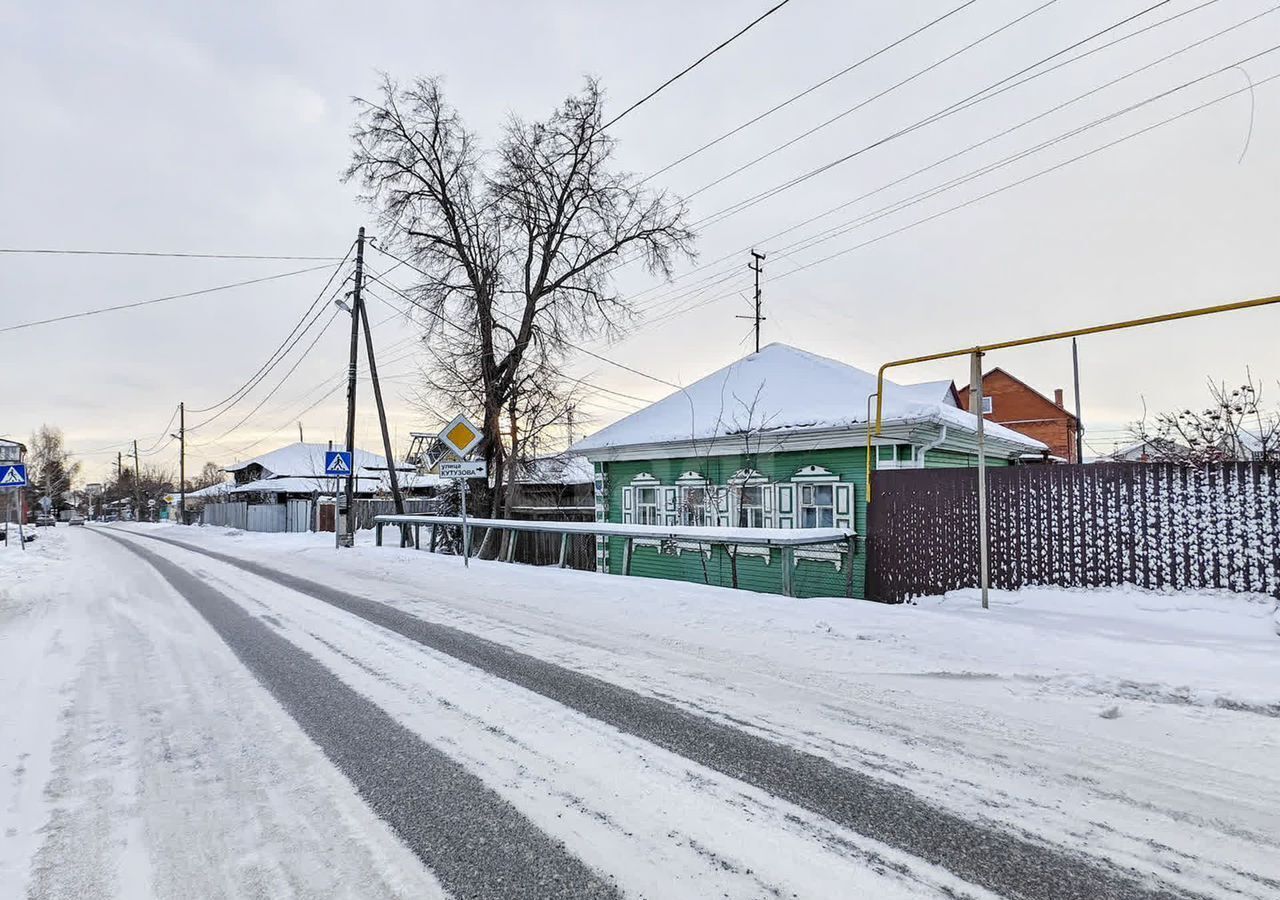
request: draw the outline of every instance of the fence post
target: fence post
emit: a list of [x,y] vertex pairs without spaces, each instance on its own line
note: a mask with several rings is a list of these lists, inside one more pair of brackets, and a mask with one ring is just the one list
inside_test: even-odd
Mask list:
[[791,597],[795,596],[794,574],[795,564],[794,547],[788,545],[781,547],[783,592],[784,596]]
[[508,540],[506,556],[506,561],[513,564],[517,539],[519,532],[514,529],[508,529]]
[[375,525],[375,545],[380,547],[383,543],[383,537],[382,533],[383,529],[383,523],[377,522]]
[[429,552],[435,553],[437,548],[438,529],[438,525],[432,523],[429,544]]
[[567,567],[567,561],[569,542],[569,536],[568,532],[564,532],[561,536],[559,554],[558,567],[562,569]]
[[625,538],[623,552],[623,575],[630,575],[631,570],[632,550],[632,538],[629,536]]
[[415,550],[420,550],[420,531],[421,527],[420,523],[414,523],[413,528],[413,544]]
[[846,569],[846,598],[853,598],[853,573],[856,537],[851,536],[846,539],[846,550],[847,554]]

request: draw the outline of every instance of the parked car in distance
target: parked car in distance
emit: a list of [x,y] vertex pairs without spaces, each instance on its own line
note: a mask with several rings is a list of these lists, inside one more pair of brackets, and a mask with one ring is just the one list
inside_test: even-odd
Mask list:
[[36,527],[56,527],[56,519],[54,516],[47,514],[38,514],[35,520]]
[[69,525],[78,525],[82,526],[85,525],[86,521],[85,517],[78,513],[73,513],[67,521]]

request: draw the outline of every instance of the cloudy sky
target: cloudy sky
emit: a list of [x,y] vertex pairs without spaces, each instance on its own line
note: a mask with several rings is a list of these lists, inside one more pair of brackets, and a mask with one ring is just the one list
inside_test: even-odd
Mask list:
[[[590,349],[626,366],[683,384],[747,352],[748,247],[765,251],[765,341],[780,340],[872,370],[885,360],[1080,325],[1280,292],[1280,78],[1280,14],[1272,3],[1247,0],[976,0],[942,22],[654,180],[689,200],[699,220],[912,125],[1152,5],[1156,8],[1045,66],[1155,26],[880,146],[701,230],[698,270],[667,287],[628,269],[618,275],[644,314],[630,337]],[[340,257],[369,215],[338,177],[348,157],[353,95],[370,95],[382,70],[399,79],[438,74],[471,126],[492,142],[508,116],[543,117],[588,74],[600,77],[618,111],[770,7],[771,2],[387,2],[371,5],[305,2],[50,2],[0,5],[0,247]],[[210,408],[242,385],[285,337],[329,277],[326,269],[104,315],[0,333],[7,392],[0,406],[0,434],[22,438],[43,422],[62,427],[94,478],[136,437],[151,462],[173,464],[177,452],[162,439],[177,403]],[[649,174],[963,3],[795,0],[618,124],[619,168]],[[1081,346],[1083,408],[1093,447],[1105,451],[1139,411],[1200,402],[1206,376],[1240,382],[1248,366],[1280,401],[1279,308],[1086,339]],[[33,255],[0,253],[0,327],[323,266],[324,262]],[[342,435],[345,339],[339,319],[269,398],[298,352],[231,410],[191,434],[189,468],[255,454],[303,434],[318,442]],[[412,325],[376,300],[371,306],[397,436],[441,425],[411,403],[418,358]],[[1045,391],[1071,383],[1069,344],[1002,352],[990,359]],[[656,400],[666,387],[584,355],[571,371],[625,394]],[[582,412],[599,426],[638,404],[597,393]],[[900,379],[968,378],[962,361],[904,371]],[[368,389],[363,384],[359,444],[379,449]],[[730,177],[720,178],[853,107],[859,108]],[[1226,99],[1126,140],[1132,134],[1221,97]]]

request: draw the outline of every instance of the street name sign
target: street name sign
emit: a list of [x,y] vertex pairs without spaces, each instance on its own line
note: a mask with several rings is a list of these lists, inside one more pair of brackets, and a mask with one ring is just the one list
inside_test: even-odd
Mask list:
[[349,477],[352,473],[351,453],[347,451],[326,451],[325,458],[325,475],[332,477]]
[[439,439],[460,459],[465,459],[470,452],[480,443],[483,437],[481,430],[463,414],[459,414],[438,435]]
[[0,488],[17,488],[27,486],[26,464],[16,463],[10,464],[0,464]]
[[487,463],[481,459],[476,461],[442,462],[439,466],[439,473],[442,477],[454,479],[480,478],[487,477]]

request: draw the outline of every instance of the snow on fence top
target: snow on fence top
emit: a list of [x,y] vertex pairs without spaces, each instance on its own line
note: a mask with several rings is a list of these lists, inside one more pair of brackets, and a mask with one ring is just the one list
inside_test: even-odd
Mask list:
[[[867,424],[867,398],[877,390],[875,374],[780,343],[772,343],[576,443],[569,452],[578,453],[626,446],[698,440],[743,433],[807,429],[845,428]],[[910,424],[930,422],[975,432],[977,417],[955,406],[939,381],[903,386],[885,380],[884,421]],[[1038,451],[1046,449],[1043,443],[989,421],[985,427],[987,436]]]
[[[624,537],[717,544],[771,546],[799,546],[843,542],[857,535],[854,530],[837,528],[756,528],[733,527],[668,526],[591,522],[538,521],[467,517],[466,525],[482,528]],[[459,526],[463,524],[461,516],[409,515],[378,515],[373,518],[376,525],[410,524]]]

